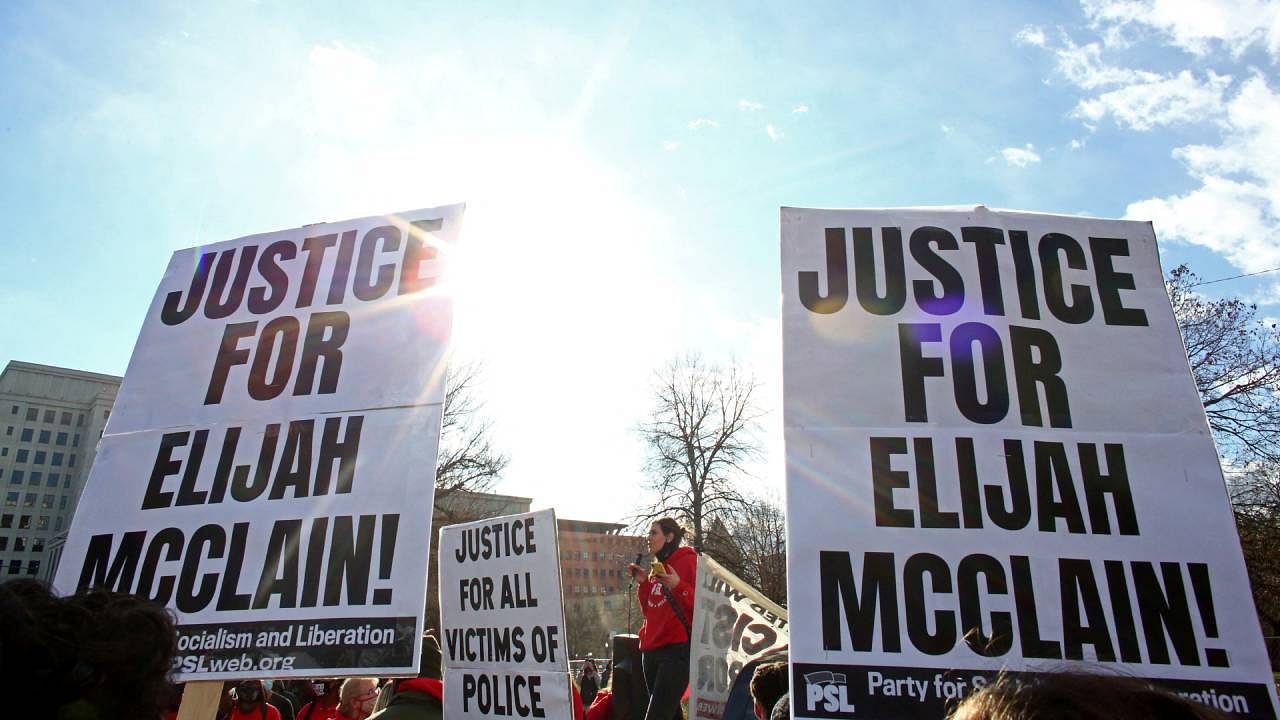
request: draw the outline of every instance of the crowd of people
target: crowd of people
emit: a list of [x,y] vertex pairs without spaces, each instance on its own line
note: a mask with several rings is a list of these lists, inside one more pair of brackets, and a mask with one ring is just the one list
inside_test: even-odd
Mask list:
[[[0,586],[0,676],[14,688],[26,689],[7,698],[6,717],[69,720],[164,720],[176,717],[182,693],[169,682],[178,641],[173,616],[160,605],[129,595],[95,588],[59,598],[42,582],[16,579]],[[639,633],[639,667],[621,662],[601,670],[589,659],[572,682],[574,720],[680,720],[687,717],[690,641],[697,554],[683,542],[685,532],[673,519],[663,518],[651,525],[647,543],[656,560],[647,568],[629,564],[645,619]],[[442,657],[438,640],[431,632],[424,636],[418,677],[382,680],[372,677],[277,680],[249,679],[224,684],[217,720],[436,720],[443,717]],[[1172,720],[1214,720],[1230,716],[1137,678],[1077,672],[1002,676],[949,710],[949,720],[1099,720],[1114,718],[1168,718]],[[756,663],[747,677],[756,720],[782,720],[790,717],[789,671],[786,661]],[[642,673],[644,696],[617,703],[613,688],[620,675]]]

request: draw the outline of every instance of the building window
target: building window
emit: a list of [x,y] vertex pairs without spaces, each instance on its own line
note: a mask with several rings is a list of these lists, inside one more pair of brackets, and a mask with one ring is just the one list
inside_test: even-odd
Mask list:
[[14,426],[7,426],[6,433],[7,436],[13,436]]
[[31,551],[33,552],[43,552],[44,550],[45,539],[41,537],[38,537],[33,539]]
[[4,448],[0,448],[0,457],[7,456],[9,448],[7,447],[2,447]]
[[18,412],[19,408],[20,407],[16,405],[12,405],[11,408],[11,414],[15,416]]
[[42,507],[46,509],[52,509],[54,506],[54,502],[55,496],[48,494],[44,494],[41,500]]
[[104,410],[103,415],[103,419],[105,420],[109,419],[110,414],[110,410]]
[[50,525],[50,520],[48,516],[40,516],[37,525],[36,529],[41,530],[48,530]]
[[[23,507],[27,508],[31,508],[35,507],[37,497],[37,493],[25,493],[23,500]],[[29,516],[22,516],[25,521],[29,522]]]
[[26,540],[25,536],[16,536],[14,544],[14,552],[24,552],[26,549]]
[[59,446],[66,446],[68,441],[68,433],[64,432],[58,432],[55,439],[55,444]]
[[55,421],[55,410],[48,409],[44,411],[43,422],[51,424]]
[[52,455],[51,462],[50,464],[54,466],[61,466],[63,462],[63,453],[59,452],[53,452]]
[[17,507],[18,505],[20,494],[17,492],[10,492],[6,494],[5,507]]
[[49,473],[45,485],[47,486],[45,487],[56,488],[60,479],[60,475],[57,473]]
[[16,462],[23,463],[27,462],[29,455],[29,451],[26,449],[19,449],[16,455]]
[[63,526],[63,520],[61,516],[57,516],[55,519],[55,531],[61,531]]
[[46,464],[47,456],[47,451],[36,450],[34,454],[33,464],[40,465]]
[[68,461],[68,467],[75,467],[76,463],[76,454],[70,454]]
[[28,484],[34,486],[39,486],[43,478],[43,473],[33,471],[30,475],[30,479]]
[[8,536],[0,536],[0,552],[6,551],[8,546]]
[[72,476],[69,474],[64,477],[63,482],[63,489],[70,489]]
[[21,515],[19,518],[19,522],[18,529],[30,529],[31,525],[31,515]]
[[33,576],[38,574],[40,563],[39,561],[31,561],[28,566],[27,574]]
[[64,495],[59,498],[59,509],[64,510],[67,508],[68,500],[67,496]]
[[60,424],[66,426],[71,425],[72,419],[72,413],[63,411],[60,416]]
[[75,447],[79,447],[80,443],[80,434],[76,433],[74,436],[72,445]]
[[51,437],[51,431],[47,430],[41,430],[38,437],[38,442],[42,444],[49,444]]
[[38,413],[37,409],[33,408],[28,408],[25,416],[25,420],[35,422],[38,418]]
[[85,415],[82,413],[77,416],[76,427],[83,427],[85,419]]
[[34,435],[34,430],[31,428],[24,428],[20,435],[20,441],[25,442],[32,442]]
[[0,529],[8,529],[12,528],[13,524],[13,514],[4,514],[0,516]]
[[7,573],[11,575],[19,574],[21,567],[21,562],[18,560],[10,560]]

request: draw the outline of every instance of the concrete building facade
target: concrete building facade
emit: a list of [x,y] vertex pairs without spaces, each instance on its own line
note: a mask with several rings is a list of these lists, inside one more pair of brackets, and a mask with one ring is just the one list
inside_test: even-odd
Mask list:
[[0,511],[0,579],[21,575],[51,580],[59,549],[69,526],[121,382],[121,377],[11,360],[0,374],[0,493],[4,493]]

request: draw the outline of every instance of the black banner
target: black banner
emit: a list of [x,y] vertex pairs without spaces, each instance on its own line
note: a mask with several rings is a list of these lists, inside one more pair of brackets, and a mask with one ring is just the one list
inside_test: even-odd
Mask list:
[[249,670],[262,672],[308,670],[331,671],[367,668],[412,667],[417,618],[411,617],[392,618],[347,618],[304,620],[285,622],[278,620],[181,626],[179,630],[178,654],[174,662],[175,670],[184,673],[242,673]]
[[[1037,673],[983,670],[804,664],[792,664],[792,715],[797,718],[841,718],[942,717],[965,697],[1002,675],[1016,678],[1033,676]],[[1143,678],[1184,697],[1213,707],[1233,717],[1274,720],[1269,688],[1262,683],[1216,682],[1159,678]]]

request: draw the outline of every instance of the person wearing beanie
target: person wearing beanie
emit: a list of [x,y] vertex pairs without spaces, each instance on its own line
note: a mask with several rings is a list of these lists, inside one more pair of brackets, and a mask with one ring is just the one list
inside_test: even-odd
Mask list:
[[429,632],[423,635],[418,677],[396,681],[394,692],[386,708],[370,716],[367,720],[443,720],[443,689],[441,668],[442,658],[440,645],[435,636]]

